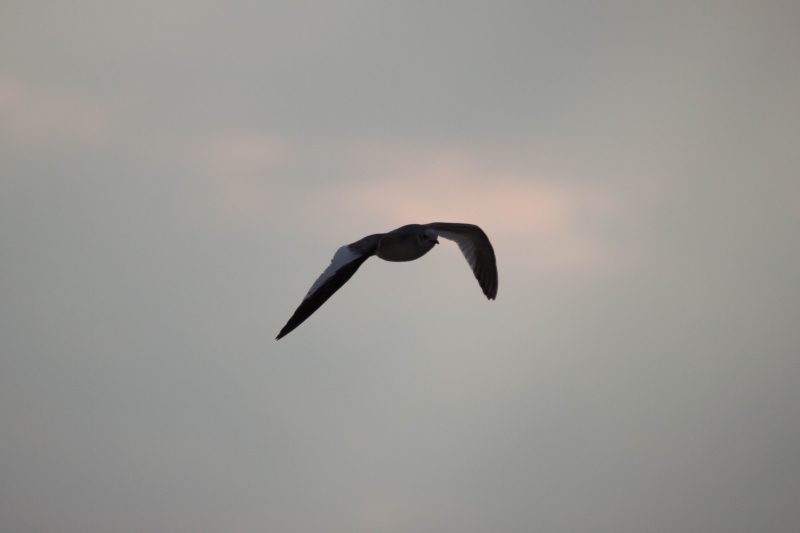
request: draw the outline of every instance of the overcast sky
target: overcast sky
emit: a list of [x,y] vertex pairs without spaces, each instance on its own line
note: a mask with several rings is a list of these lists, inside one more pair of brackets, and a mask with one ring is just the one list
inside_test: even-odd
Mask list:
[[[210,1],[62,2],[0,1],[0,528],[3,532],[74,533],[228,533],[796,532],[800,519],[800,2],[608,2],[214,2]],[[340,245],[403,225],[435,221],[478,223],[496,247],[500,283],[497,301],[487,302],[456,245],[449,241],[414,263],[369,262],[310,319],[278,343],[274,338]]]

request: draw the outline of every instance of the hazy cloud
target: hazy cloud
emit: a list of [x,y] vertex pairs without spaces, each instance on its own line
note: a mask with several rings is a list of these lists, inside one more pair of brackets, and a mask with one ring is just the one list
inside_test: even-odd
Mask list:
[[114,132],[113,124],[108,112],[91,99],[66,92],[43,88],[13,79],[0,79],[0,131],[9,139],[17,143],[30,144],[42,144],[95,146],[106,143]]
[[[794,533],[799,522],[800,360],[800,298],[800,40],[798,3],[777,1],[639,2],[176,2],[5,2],[0,10],[0,511],[3,530],[69,533],[119,532],[558,531],[580,532],[703,531]],[[472,222],[484,227],[496,249],[501,283],[496,301],[486,302],[457,247],[449,241],[417,262],[370,261],[299,330],[277,343],[274,337],[340,245],[405,223],[433,221]]]

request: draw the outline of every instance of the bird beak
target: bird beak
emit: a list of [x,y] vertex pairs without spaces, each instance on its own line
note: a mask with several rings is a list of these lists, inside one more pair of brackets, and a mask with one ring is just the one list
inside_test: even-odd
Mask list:
[[439,244],[439,241],[437,237],[434,241],[434,244]]

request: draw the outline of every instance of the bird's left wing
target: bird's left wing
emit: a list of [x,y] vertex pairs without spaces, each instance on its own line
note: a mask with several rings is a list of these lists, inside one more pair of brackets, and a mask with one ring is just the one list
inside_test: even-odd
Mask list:
[[340,247],[335,254],[330,264],[314,283],[293,315],[282,329],[275,340],[279,340],[297,327],[309,317],[349,280],[358,269],[377,249],[379,241],[383,234],[374,234],[350,244]]
[[498,288],[498,275],[494,250],[487,236],[480,227],[470,224],[436,222],[424,225],[428,228],[432,229],[440,236],[456,242],[471,268],[483,292],[488,299],[495,299]]

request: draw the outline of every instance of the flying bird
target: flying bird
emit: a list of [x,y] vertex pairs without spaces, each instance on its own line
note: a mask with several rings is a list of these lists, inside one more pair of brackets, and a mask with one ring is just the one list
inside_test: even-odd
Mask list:
[[308,318],[348,281],[363,263],[374,254],[387,261],[397,262],[412,261],[423,256],[439,243],[438,237],[442,237],[456,242],[471,268],[483,292],[488,299],[495,300],[498,287],[498,276],[494,251],[488,238],[480,227],[470,224],[436,222],[423,225],[417,224],[406,225],[387,233],[370,235],[350,244],[340,247],[336,252],[330,264],[322,274],[314,283],[293,315],[279,333],[275,340],[280,339],[295,329]]

